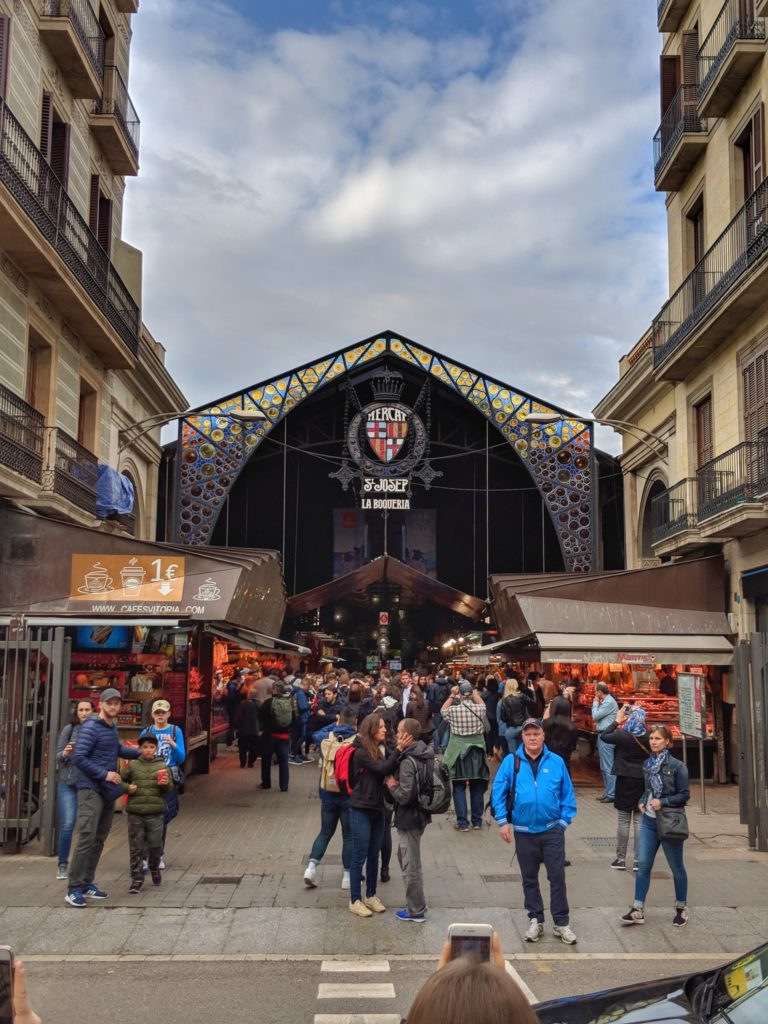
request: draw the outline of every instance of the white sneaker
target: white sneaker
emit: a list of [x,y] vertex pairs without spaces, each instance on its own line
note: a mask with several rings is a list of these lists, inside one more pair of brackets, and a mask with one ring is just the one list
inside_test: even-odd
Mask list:
[[159,870],[163,871],[164,870],[166,869],[166,865],[163,857],[161,856],[159,864]]
[[524,936],[526,941],[533,942],[538,942],[544,931],[544,925],[533,917],[530,921],[529,926]]
[[561,939],[562,942],[569,945],[576,944],[577,938],[569,925],[563,925],[559,926],[555,925],[553,929],[553,934]]
[[344,869],[341,884],[341,890],[350,890],[350,871]]
[[57,869],[56,880],[66,880],[68,877],[68,869],[66,864],[59,864]]
[[309,888],[315,888],[317,884],[316,879],[317,862],[313,860],[310,860],[303,876],[304,884]]

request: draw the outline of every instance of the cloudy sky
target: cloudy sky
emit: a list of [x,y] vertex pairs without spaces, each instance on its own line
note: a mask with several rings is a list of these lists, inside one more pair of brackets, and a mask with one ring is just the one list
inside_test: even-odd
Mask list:
[[[150,0],[135,17],[129,90],[141,117],[141,173],[128,181],[124,236],[144,252],[144,319],[168,351],[168,365],[195,406],[388,328],[567,408],[587,414],[615,380],[618,359],[644,331],[667,294],[663,196],[653,193],[651,140],[658,124],[658,36],[651,4],[608,0],[230,0]],[[600,446],[616,450],[607,430],[599,435]]]

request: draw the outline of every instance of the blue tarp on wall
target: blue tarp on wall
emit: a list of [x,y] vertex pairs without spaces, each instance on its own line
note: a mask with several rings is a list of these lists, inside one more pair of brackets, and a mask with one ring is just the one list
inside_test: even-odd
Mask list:
[[98,469],[98,477],[96,487],[96,514],[102,518],[117,515],[126,515],[132,513],[135,502],[135,492],[133,484],[129,478],[106,465],[99,464]]

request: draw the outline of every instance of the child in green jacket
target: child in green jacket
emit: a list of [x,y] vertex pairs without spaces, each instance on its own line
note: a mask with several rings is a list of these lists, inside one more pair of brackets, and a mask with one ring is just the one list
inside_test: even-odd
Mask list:
[[141,736],[139,758],[128,763],[121,771],[123,786],[128,795],[127,803],[130,869],[132,878],[129,893],[138,894],[143,886],[142,864],[146,849],[152,880],[155,885],[160,885],[162,877],[159,865],[162,848],[163,819],[165,808],[164,793],[171,789],[173,782],[165,760],[157,755],[158,739],[152,733]]

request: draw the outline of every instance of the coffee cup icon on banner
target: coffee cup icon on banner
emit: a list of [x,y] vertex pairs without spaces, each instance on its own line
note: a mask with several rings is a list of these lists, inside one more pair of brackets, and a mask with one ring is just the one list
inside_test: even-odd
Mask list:
[[197,592],[194,596],[193,600],[210,601],[218,601],[221,597],[221,590],[214,579],[208,577],[199,587]]
[[137,593],[143,584],[146,574],[146,569],[138,565],[136,559],[132,558],[129,563],[120,570],[121,581],[123,589],[127,592],[133,594]]
[[78,588],[78,592],[88,594],[97,594],[111,590],[113,582],[108,573],[108,570],[102,566],[99,562],[96,562],[90,571],[84,574],[84,582],[82,586]]

